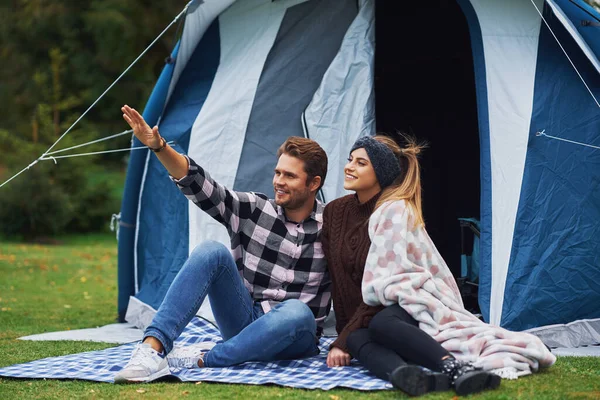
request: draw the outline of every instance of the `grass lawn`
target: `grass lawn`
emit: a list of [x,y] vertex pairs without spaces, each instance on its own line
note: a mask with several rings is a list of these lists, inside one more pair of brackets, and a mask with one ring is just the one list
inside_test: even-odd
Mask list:
[[[48,246],[6,242],[0,243],[0,367],[42,358],[106,348],[112,345],[83,342],[33,342],[15,340],[20,336],[52,331],[93,327],[113,323],[116,317],[117,282],[116,273],[117,248],[114,236],[105,234],[61,238],[62,245]],[[84,381],[24,380],[0,378],[0,399],[49,398],[99,398],[151,399],[206,398],[289,398],[293,399],[316,398],[328,400],[351,399],[389,399],[403,397],[401,393],[395,391],[364,393],[348,390],[312,391],[275,387],[215,384],[167,383],[122,386]],[[514,381],[503,381],[500,389],[471,397],[479,399],[600,399],[600,358],[560,358],[555,366],[539,374]],[[422,397],[428,399],[453,399],[453,391]]]

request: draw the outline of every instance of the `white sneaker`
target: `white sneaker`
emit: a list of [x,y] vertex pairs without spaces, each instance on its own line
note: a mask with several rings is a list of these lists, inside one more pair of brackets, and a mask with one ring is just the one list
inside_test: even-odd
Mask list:
[[187,345],[179,347],[175,347],[167,356],[168,365],[172,368],[198,368],[198,361],[203,358],[205,353],[211,350],[216,344],[215,342],[202,342],[195,344]]
[[138,343],[134,349],[130,360],[123,370],[119,371],[114,378],[115,383],[142,382],[147,382],[155,380],[166,375],[170,375],[169,367],[166,358],[155,350],[148,343]]

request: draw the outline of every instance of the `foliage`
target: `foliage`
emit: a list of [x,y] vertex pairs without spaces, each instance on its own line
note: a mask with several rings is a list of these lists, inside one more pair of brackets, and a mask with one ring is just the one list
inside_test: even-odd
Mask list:
[[[185,1],[176,2],[131,0],[94,0],[83,2],[68,0],[15,0],[0,3],[0,53],[3,63],[0,73],[0,141],[2,148],[0,159],[0,184],[27,166],[44,153],[84,112],[185,6]],[[59,159],[57,165],[49,161],[41,161],[0,189],[0,232],[31,237],[70,231],[98,230],[109,216],[120,208],[113,189],[105,183],[89,183],[92,172],[100,168],[110,171],[122,171],[125,152],[94,157]],[[142,108],[176,40],[176,29],[172,28],[93,108],[52,150],[62,149],[123,131],[126,127],[121,117],[120,106],[127,103]],[[129,147],[129,138],[125,137],[71,151],[77,153]],[[53,217],[62,221],[50,221]]]
[[583,0],[585,1],[591,6],[599,12],[600,12],[600,0]]
[[[71,113],[81,114],[164,28],[185,5],[184,1],[177,2],[129,0],[94,0],[82,2],[67,0],[14,0],[9,4],[0,5],[0,53],[4,64],[0,71],[1,88],[0,92],[0,127],[20,137],[31,139],[39,104],[49,104],[55,127]],[[176,29],[172,29],[150,51],[94,108],[86,118],[94,129],[106,135],[123,130],[119,107],[126,102],[142,107],[174,43]],[[55,86],[60,83],[60,90]]]

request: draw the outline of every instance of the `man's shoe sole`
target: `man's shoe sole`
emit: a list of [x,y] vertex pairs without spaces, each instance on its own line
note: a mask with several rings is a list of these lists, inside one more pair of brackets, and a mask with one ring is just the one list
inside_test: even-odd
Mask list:
[[114,381],[115,384],[140,383],[150,382],[156,380],[164,376],[171,375],[168,363],[166,367],[147,377],[133,378],[128,378],[121,376],[118,374],[115,376]]

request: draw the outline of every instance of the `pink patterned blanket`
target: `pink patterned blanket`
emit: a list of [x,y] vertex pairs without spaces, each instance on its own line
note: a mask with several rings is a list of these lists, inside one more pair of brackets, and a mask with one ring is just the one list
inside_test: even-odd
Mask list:
[[557,359],[536,336],[522,332],[514,332],[482,322],[464,308],[456,282],[423,226],[414,226],[413,212],[404,200],[386,203],[377,209],[370,218],[369,233],[372,243],[366,263],[362,286],[363,298],[366,304],[387,306],[397,303],[418,321],[420,328],[429,334],[458,359],[472,362],[486,370],[491,370],[503,377],[513,379],[536,371],[541,367],[551,366]]

